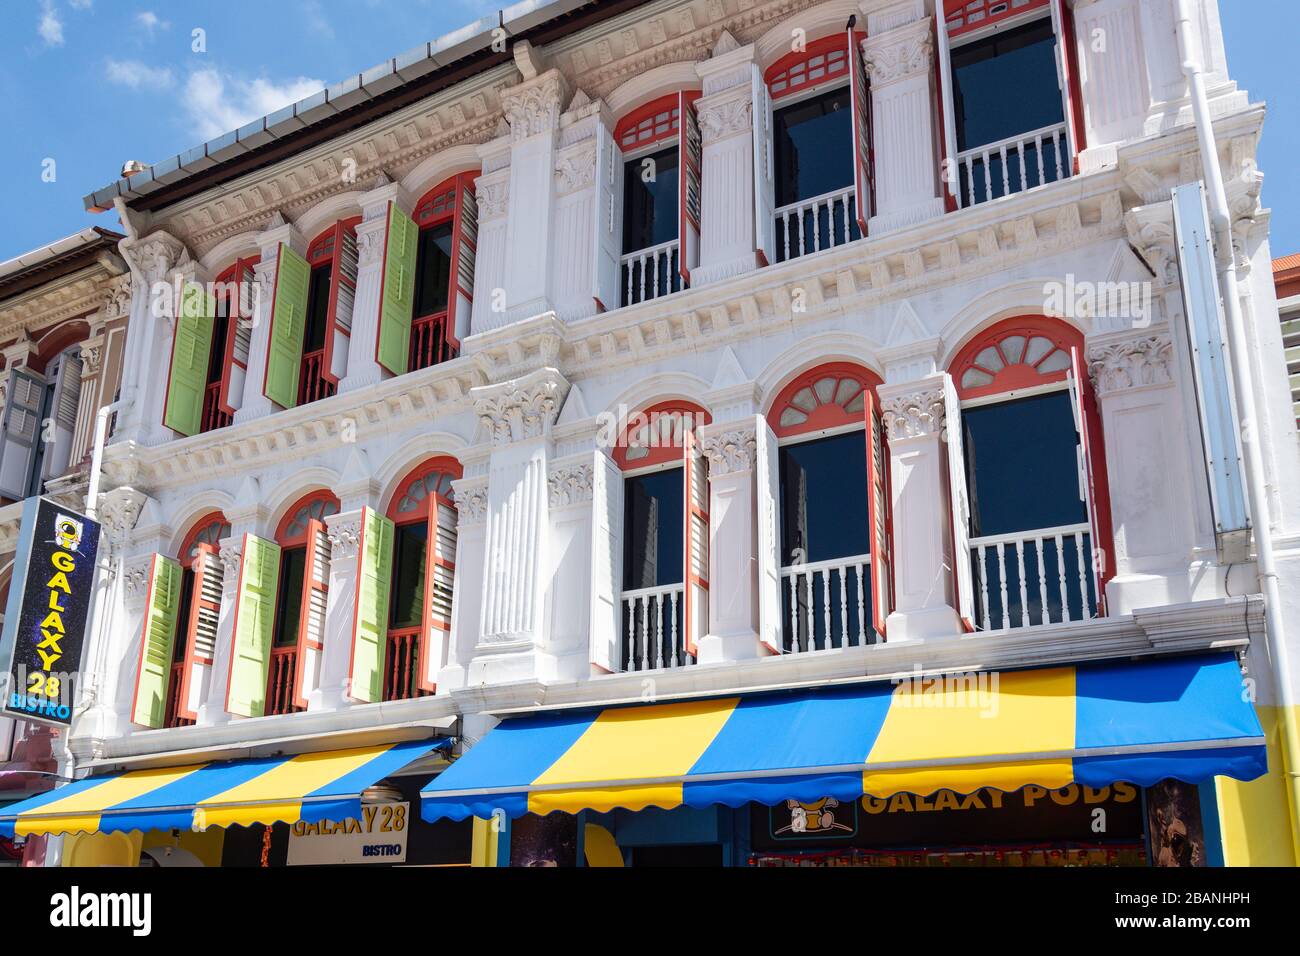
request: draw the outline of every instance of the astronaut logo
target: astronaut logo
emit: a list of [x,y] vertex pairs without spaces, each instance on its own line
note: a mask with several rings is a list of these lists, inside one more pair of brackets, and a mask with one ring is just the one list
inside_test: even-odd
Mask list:
[[62,549],[75,553],[79,551],[83,533],[83,523],[65,514],[58,514],[55,523],[55,542]]

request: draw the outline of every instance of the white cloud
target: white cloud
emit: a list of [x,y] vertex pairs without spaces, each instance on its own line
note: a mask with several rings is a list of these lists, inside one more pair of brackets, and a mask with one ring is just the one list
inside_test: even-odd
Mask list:
[[135,23],[151,38],[160,30],[165,30],[169,29],[171,25],[169,21],[161,20],[153,11],[140,11],[135,16]]
[[70,0],[70,5],[73,9],[80,10],[90,9],[93,5],[93,0]]
[[52,0],[42,0],[41,7],[41,15],[38,21],[38,33],[47,46],[62,46],[64,42],[63,29],[63,22]]
[[326,85],[321,80],[301,77],[279,83],[263,78],[248,80],[210,67],[191,73],[184,90],[182,101],[195,133],[204,140],[212,139],[319,91]]
[[171,69],[164,67],[153,67],[136,60],[117,60],[109,58],[105,65],[105,75],[110,82],[136,90],[147,88],[164,89],[172,85],[173,77]]
[[335,35],[334,28],[327,18],[318,0],[303,0],[302,9],[308,27],[314,32],[327,39],[333,39]]

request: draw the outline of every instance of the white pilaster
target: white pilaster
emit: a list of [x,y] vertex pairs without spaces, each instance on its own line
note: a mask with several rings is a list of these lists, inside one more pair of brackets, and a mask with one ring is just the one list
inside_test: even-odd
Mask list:
[[597,151],[610,140],[613,121],[603,100],[590,101],[580,92],[562,118],[563,140],[556,153],[554,176],[554,229],[553,236],[554,304],[559,317],[566,320],[583,318],[596,314],[595,292],[597,285],[596,231],[601,217],[600,201],[601,193],[597,179]]
[[477,645],[484,589],[481,574],[486,562],[486,518],[488,507],[488,482],[485,475],[461,478],[453,483],[457,515],[457,545],[456,558],[457,572],[453,584],[452,625],[446,663],[437,674],[437,692],[442,694],[463,688],[468,682],[469,667],[474,658]]
[[958,635],[963,630],[954,604],[953,560],[968,560],[967,555],[953,555],[947,468],[947,452],[943,438],[945,423],[943,376],[939,374],[900,384],[879,386],[878,391],[889,440],[893,528],[894,609],[885,622],[888,642]]
[[506,322],[506,273],[509,244],[510,138],[508,127],[505,134],[482,146],[478,149],[482,162],[482,174],[475,180],[478,215],[478,240],[475,256],[475,272],[471,332],[478,333],[497,328]]
[[545,594],[547,627],[544,649],[548,669],[559,679],[584,680],[590,673],[591,650],[590,646],[592,593],[591,568],[594,469],[593,458],[599,452],[585,452],[550,464],[548,475],[549,540],[545,580],[550,582]]
[[352,642],[355,624],[358,554],[363,512],[359,509],[342,511],[325,519],[331,549],[329,591],[327,597],[325,635],[316,685],[308,697],[308,711],[337,709],[348,702]]
[[699,428],[701,450],[709,462],[709,574],[710,588],[708,633],[699,642],[697,659],[700,665],[760,657],[758,618],[757,518],[755,479],[756,443],[756,419],[751,417],[738,421],[724,421]]
[[249,364],[245,381],[244,403],[234,416],[235,425],[258,419],[274,412],[278,408],[264,393],[279,245],[283,242],[300,255],[306,255],[307,242],[294,225],[282,223],[262,233],[260,238],[261,260],[254,268],[256,288],[254,299],[254,315],[250,341]]
[[709,184],[702,191],[700,259],[690,278],[695,287],[753,270],[759,265],[754,218],[754,144],[753,103],[756,89],[761,88],[763,81],[752,44],[740,47],[725,33],[710,59],[696,65],[702,81],[702,95],[696,104],[702,143],[702,182]]
[[864,64],[870,79],[876,208],[868,224],[870,233],[879,233],[939,217],[944,213],[938,174],[934,47],[934,27],[932,18],[922,17],[903,26],[866,38],[862,44]]
[[361,196],[362,221],[356,228],[358,247],[358,274],[346,373],[340,381],[339,392],[346,392],[375,384],[392,376],[376,362],[383,273],[383,259],[388,221],[388,207],[391,202],[408,216],[413,214],[414,200],[399,183],[386,182]]

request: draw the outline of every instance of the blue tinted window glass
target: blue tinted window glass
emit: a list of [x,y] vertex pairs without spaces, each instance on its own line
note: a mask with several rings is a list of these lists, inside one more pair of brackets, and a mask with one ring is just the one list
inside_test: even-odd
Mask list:
[[628,253],[676,239],[678,227],[678,163],[676,146],[646,156],[630,160],[625,164],[624,177],[623,238],[623,253]]
[[857,431],[824,439],[783,446],[780,450],[781,544],[783,566],[864,554],[869,551],[868,508],[866,489],[865,431]]
[[957,138],[959,151],[999,141],[1064,121],[1064,107],[1058,83],[1054,35],[1050,18],[956,48],[951,55]]
[[1077,439],[1069,394],[1064,391],[967,409],[962,412],[964,449],[972,515],[970,533],[974,536],[996,535],[1081,523],[1087,520],[1086,509],[1078,494]]
[[852,123],[849,87],[845,86],[774,111],[775,203],[779,207],[853,185]]
[[682,583],[684,570],[683,541],[684,493],[682,468],[671,468],[625,479],[624,492],[624,590]]

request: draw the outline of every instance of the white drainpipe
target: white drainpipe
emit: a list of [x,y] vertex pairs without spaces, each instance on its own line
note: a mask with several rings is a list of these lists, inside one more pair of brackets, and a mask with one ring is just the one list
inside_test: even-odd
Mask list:
[[[1194,22],[1189,0],[1176,0],[1176,29],[1183,72],[1188,80],[1195,123],[1206,180],[1207,199],[1219,260],[1220,293],[1225,309],[1230,348],[1229,353],[1240,415],[1246,423],[1258,423],[1251,365],[1239,294],[1231,227],[1231,218],[1202,70],[1195,53]],[[1291,822],[1291,841],[1296,860],[1300,862],[1300,742],[1280,598],[1265,477],[1258,440],[1243,434],[1244,463],[1252,517],[1258,574],[1264,597],[1267,637],[1282,715],[1282,746]]]

